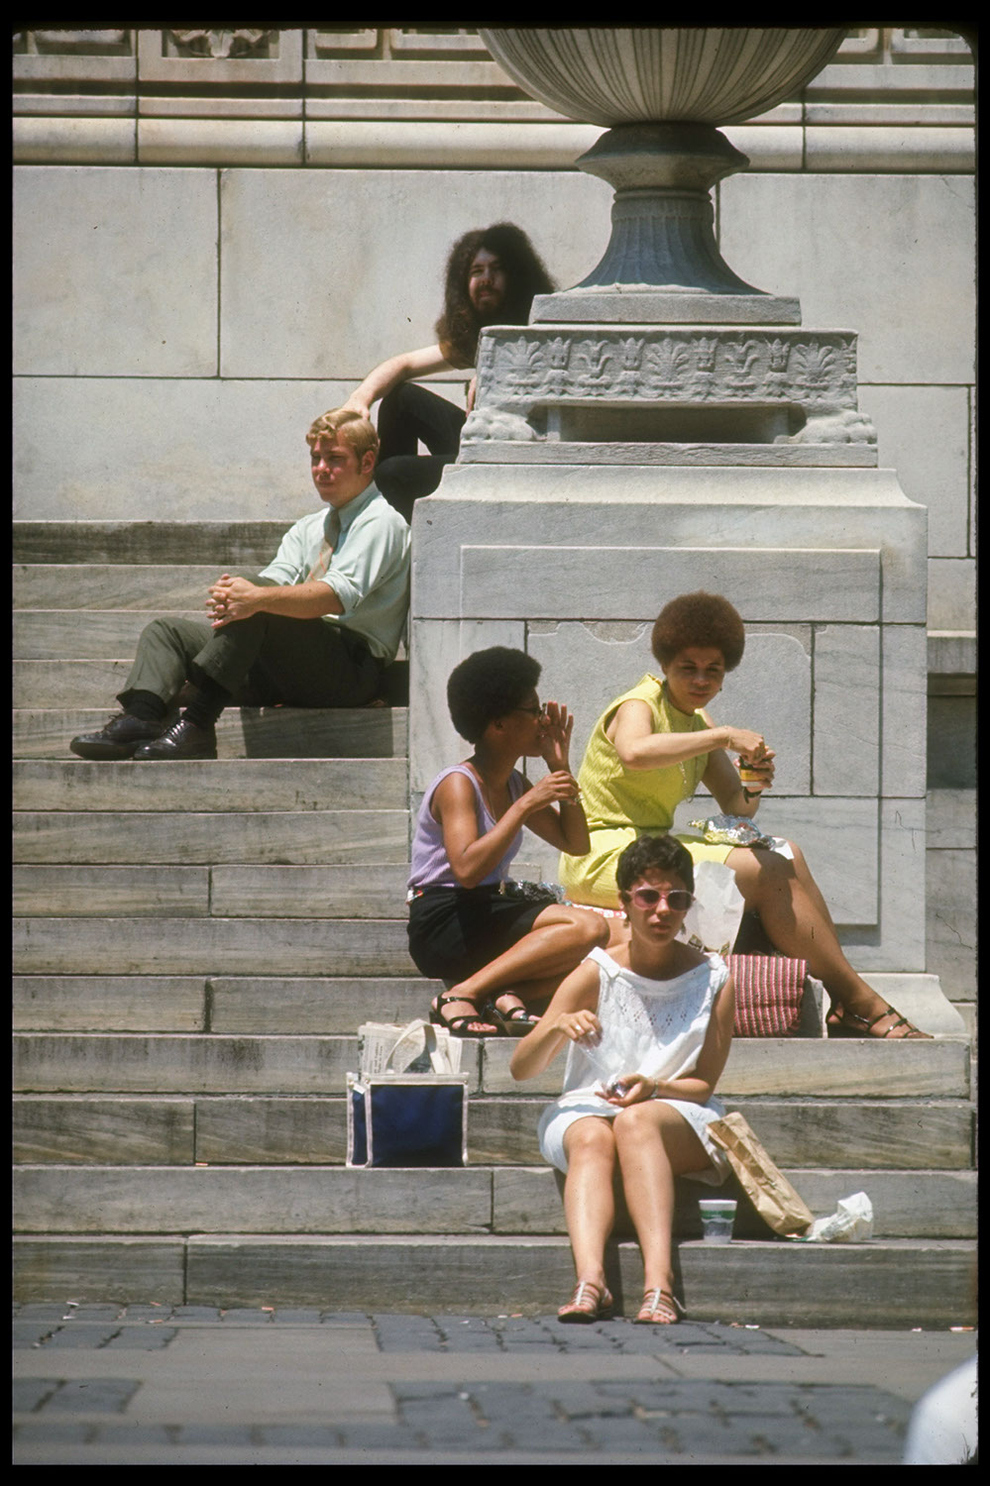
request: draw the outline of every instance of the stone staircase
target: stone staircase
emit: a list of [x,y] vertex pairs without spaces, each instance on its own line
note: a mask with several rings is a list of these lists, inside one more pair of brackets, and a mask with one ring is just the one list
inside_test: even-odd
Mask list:
[[[534,1139],[538,1110],[559,1088],[559,1073],[520,1087],[508,1075],[508,1042],[464,1044],[471,1084],[468,1170],[351,1170],[345,1167],[344,1073],[357,1067],[356,1027],[365,1019],[402,1022],[424,1013],[436,985],[419,979],[406,953],[403,902],[408,846],[406,715],[401,707],[319,713],[282,708],[225,712],[217,762],[89,764],[68,754],[69,736],[109,716],[141,626],[158,611],[200,613],[203,589],[220,565],[257,566],[275,547],[279,524],[19,523],[15,540],[15,1295],[21,1299],[90,1299],[223,1305],[298,1304],[339,1308],[548,1310],[570,1289],[572,1274],[555,1175],[542,1166]],[[741,1109],[816,1214],[832,1213],[839,1198],[865,1189],[877,1213],[875,1242],[851,1247],[774,1242],[753,1214],[740,1213],[736,1243],[724,1250],[698,1243],[697,1188],[686,1182],[678,1202],[679,1268],[691,1315],[771,1324],[937,1326],[972,1320],[976,1206],[969,1045],[963,1036],[923,1043],[737,1040],[720,1088],[729,1107]],[[641,1286],[636,1250],[623,1242],[614,1251],[615,1287],[632,1302]]]

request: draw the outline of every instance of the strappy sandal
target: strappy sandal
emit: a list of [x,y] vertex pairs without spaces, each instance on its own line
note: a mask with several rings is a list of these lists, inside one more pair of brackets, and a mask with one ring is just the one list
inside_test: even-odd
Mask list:
[[579,1281],[570,1300],[558,1310],[558,1320],[566,1324],[571,1323],[586,1324],[610,1317],[614,1306],[614,1299],[606,1286],[587,1281]]
[[[430,1023],[446,1028],[452,1036],[487,1038],[499,1036],[499,1028],[487,1020],[484,1014],[476,1009],[474,1013],[457,1016],[445,1016],[441,1009],[449,1003],[471,1004],[468,998],[460,995],[437,995],[430,1008]],[[468,1030],[472,1024],[480,1024],[490,1029],[482,1031]]]
[[[484,1017],[497,1025],[503,1034],[510,1037],[524,1037],[540,1022],[540,1016],[532,1012],[522,1003],[505,1011],[501,1010],[497,1003],[501,996],[496,996],[486,1002],[483,1008]],[[502,996],[512,994],[505,992]]]
[[668,1325],[677,1324],[685,1313],[684,1308],[673,1293],[660,1287],[647,1290],[644,1294],[640,1310],[634,1320],[634,1324],[651,1324]]
[[[872,1018],[863,1017],[842,1006],[841,1011],[832,1011],[827,1019],[828,1035],[839,1037],[871,1037],[881,1040],[891,1037],[901,1026],[909,1029],[898,1036],[894,1036],[892,1040],[931,1040],[931,1034],[927,1034],[916,1028],[894,1008],[889,1006]],[[895,1017],[894,1021],[883,1032],[875,1032],[871,1029],[888,1017]]]

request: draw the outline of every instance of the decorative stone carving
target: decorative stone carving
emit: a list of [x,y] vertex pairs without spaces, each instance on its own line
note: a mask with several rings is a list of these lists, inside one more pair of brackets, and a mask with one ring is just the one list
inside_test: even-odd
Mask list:
[[274,29],[242,28],[216,29],[180,29],[170,28],[169,34],[178,47],[180,55],[197,55],[218,59],[249,55],[260,52],[267,56],[267,44],[278,36],[278,31]]
[[837,413],[809,418],[804,427],[792,435],[779,435],[774,441],[779,444],[845,443],[875,445],[877,441],[876,429],[867,415],[849,409]]
[[461,431],[460,440],[462,444],[477,442],[484,440],[535,441],[539,436],[525,418],[513,413],[491,408],[471,411]]
[[[522,330],[497,328],[484,332],[477,373],[479,410],[501,409],[526,417],[541,406],[591,400],[645,405],[751,403],[794,406],[817,420],[814,441],[867,442],[856,432],[869,422],[858,415],[854,333],[843,331],[775,330],[718,328],[702,336],[690,329],[646,327],[633,337],[618,327],[597,326],[595,336],[567,341],[553,327],[533,325]],[[822,414],[842,414],[838,421],[824,422]]]

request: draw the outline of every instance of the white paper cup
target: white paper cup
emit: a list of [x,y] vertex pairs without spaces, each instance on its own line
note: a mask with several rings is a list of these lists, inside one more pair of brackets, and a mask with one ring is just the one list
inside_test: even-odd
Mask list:
[[735,1214],[737,1205],[735,1200],[727,1199],[699,1200],[703,1237],[705,1243],[720,1244],[727,1244],[731,1241]]

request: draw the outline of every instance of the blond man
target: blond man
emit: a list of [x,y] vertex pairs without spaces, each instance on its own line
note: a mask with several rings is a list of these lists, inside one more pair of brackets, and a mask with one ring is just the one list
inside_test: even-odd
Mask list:
[[[73,737],[69,748],[80,757],[95,760],[216,758],[216,723],[224,707],[248,695],[252,704],[326,708],[361,706],[377,699],[382,670],[393,660],[404,631],[408,607],[410,530],[372,483],[379,442],[371,422],[347,409],[336,409],[321,416],[307,431],[313,482],[323,507],[297,521],[286,533],[272,562],[256,575],[221,574],[208,591],[206,623],[169,618],[152,621],[141,633],[133,666],[118,700],[124,708],[97,732]],[[170,727],[168,722],[182,688],[187,705]]]

